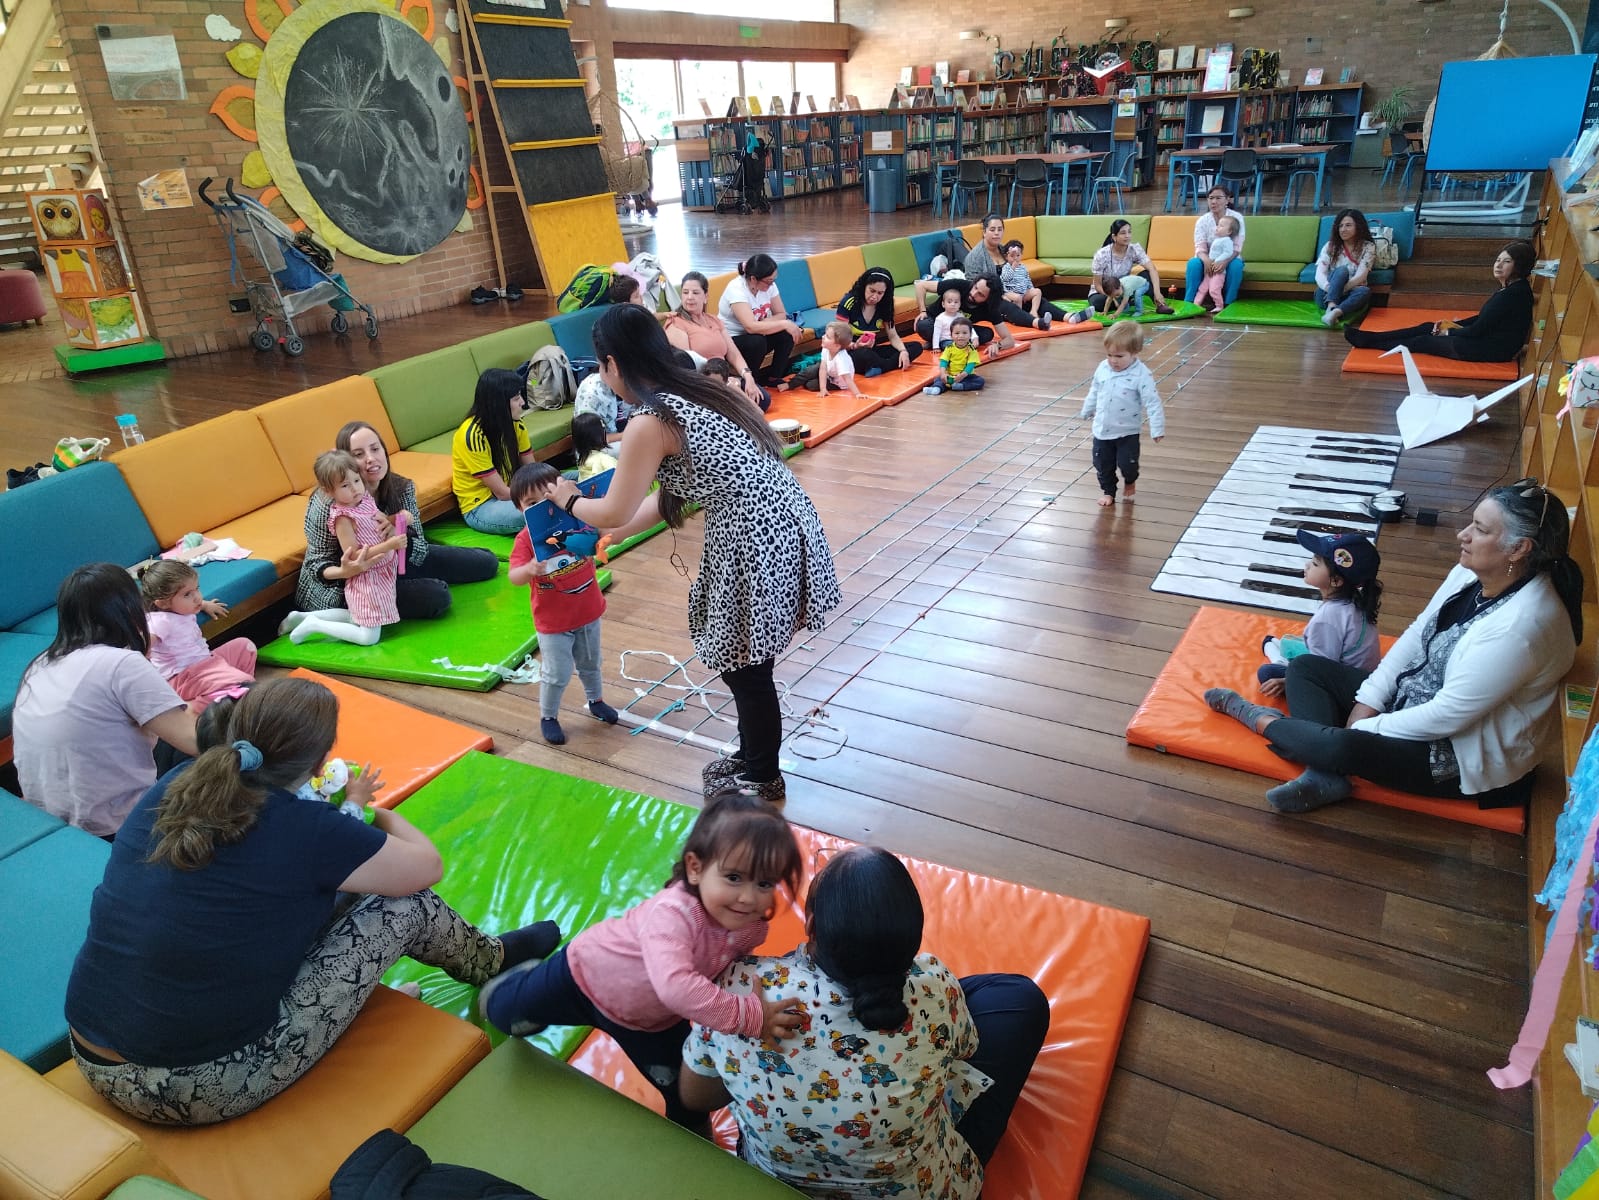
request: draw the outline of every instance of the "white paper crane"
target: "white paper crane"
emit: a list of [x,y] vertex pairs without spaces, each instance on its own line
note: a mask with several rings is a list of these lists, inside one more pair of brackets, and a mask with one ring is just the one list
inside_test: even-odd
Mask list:
[[1529,375],[1496,391],[1479,401],[1475,395],[1459,397],[1443,396],[1429,391],[1408,347],[1402,345],[1384,353],[1383,357],[1396,353],[1402,355],[1409,393],[1397,409],[1396,417],[1403,445],[1407,449],[1425,445],[1463,430],[1469,425],[1485,420],[1488,409],[1530,381],[1534,376]]

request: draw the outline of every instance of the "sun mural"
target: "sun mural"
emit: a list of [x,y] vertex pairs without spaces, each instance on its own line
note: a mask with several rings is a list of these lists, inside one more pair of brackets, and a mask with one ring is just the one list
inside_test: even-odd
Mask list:
[[231,132],[258,147],[244,156],[239,180],[296,230],[307,228],[335,249],[373,262],[403,262],[433,248],[452,232],[471,229],[471,212],[484,204],[463,78],[451,75],[451,43],[437,31],[433,0],[399,0],[399,8],[374,0],[242,0],[247,22],[265,46],[242,40],[225,53],[234,70],[254,83],[224,88],[209,109]]

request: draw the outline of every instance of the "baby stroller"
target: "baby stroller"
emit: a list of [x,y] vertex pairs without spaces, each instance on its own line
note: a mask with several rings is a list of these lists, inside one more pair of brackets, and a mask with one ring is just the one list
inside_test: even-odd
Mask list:
[[733,170],[721,180],[714,208],[717,214],[732,212],[747,214],[756,211],[768,214],[770,207],[766,192],[766,167],[770,151],[766,143],[751,133],[748,139],[745,150],[737,159]]
[[[305,234],[302,239],[254,197],[236,195],[230,178],[224,183],[225,200],[208,197],[209,176],[199,184],[199,197],[212,209],[229,245],[233,286],[242,286],[257,326],[251,340],[256,349],[265,351],[280,343],[287,355],[302,355],[305,344],[293,325],[293,317],[326,303],[334,312],[329,326],[337,336],[349,332],[348,313],[358,309],[365,315],[364,330],[370,340],[379,336],[375,311],[352,296],[341,274],[331,272],[332,254]],[[252,260],[261,267],[265,278],[252,278],[255,272],[246,268]],[[239,250],[241,242],[247,252],[242,266]],[[272,331],[276,323],[282,332]]]

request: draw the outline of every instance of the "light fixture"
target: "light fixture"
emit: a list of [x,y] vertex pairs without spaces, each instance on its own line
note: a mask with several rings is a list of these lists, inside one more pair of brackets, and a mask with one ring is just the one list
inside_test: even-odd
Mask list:
[[1228,10],[1228,17],[1232,19],[1244,19],[1254,16],[1255,10],[1251,7],[1239,7]]
[[960,40],[980,40],[985,36],[983,30],[974,28],[970,29],[961,30],[958,35]]
[[1127,27],[1130,22],[1128,18],[1124,17],[1105,18],[1104,25],[1105,29],[1118,30]]

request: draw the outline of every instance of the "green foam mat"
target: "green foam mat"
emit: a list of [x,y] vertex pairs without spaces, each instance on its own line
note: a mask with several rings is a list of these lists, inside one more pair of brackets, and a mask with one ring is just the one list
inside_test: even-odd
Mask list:
[[[1212,318],[1219,323],[1311,328],[1325,328],[1322,320],[1323,310],[1310,300],[1262,299],[1241,299],[1225,307]],[[1341,319],[1335,327],[1340,329],[1346,322]]]
[[[429,541],[447,545],[490,549],[501,562],[508,562],[514,539],[509,536],[483,533],[473,529],[459,518],[447,518],[425,526]],[[664,531],[667,527],[665,521],[608,547],[608,558],[614,558],[646,540]]]
[[[282,636],[260,648],[259,662],[282,667],[304,667],[330,674],[382,679],[486,692],[500,681],[500,675],[487,663],[513,669],[536,648],[528,588],[512,586],[503,573],[490,581],[452,586],[452,607],[444,617],[433,620],[409,620],[386,627],[378,644],[367,648],[318,637],[299,645]],[[454,671],[434,661],[442,658],[474,668]],[[598,572],[601,588],[610,587],[612,573],[603,569]]]
[[[692,808],[473,750],[404,801],[403,815],[434,842],[443,857],[446,873],[434,890],[473,924],[491,933],[546,919],[557,920],[565,938],[636,905],[663,887],[697,813]],[[475,989],[450,978],[441,971],[407,959],[396,965],[385,978],[387,983],[418,982],[427,1003],[475,1022]],[[567,1059],[587,1035],[588,1028],[554,1027],[530,1040],[558,1058]],[[497,1044],[504,1036],[490,1026],[487,1032]]]
[[[1161,314],[1155,311],[1152,303],[1146,300],[1146,310],[1142,316],[1136,317],[1125,315],[1107,318],[1097,314],[1094,319],[1104,325],[1126,320],[1134,320],[1141,324],[1160,323],[1194,318],[1205,314],[1206,310],[1198,305],[1181,299],[1172,299],[1167,302],[1174,311],[1170,314]],[[1086,307],[1086,300],[1068,300],[1054,302],[1069,312],[1079,311]]]

